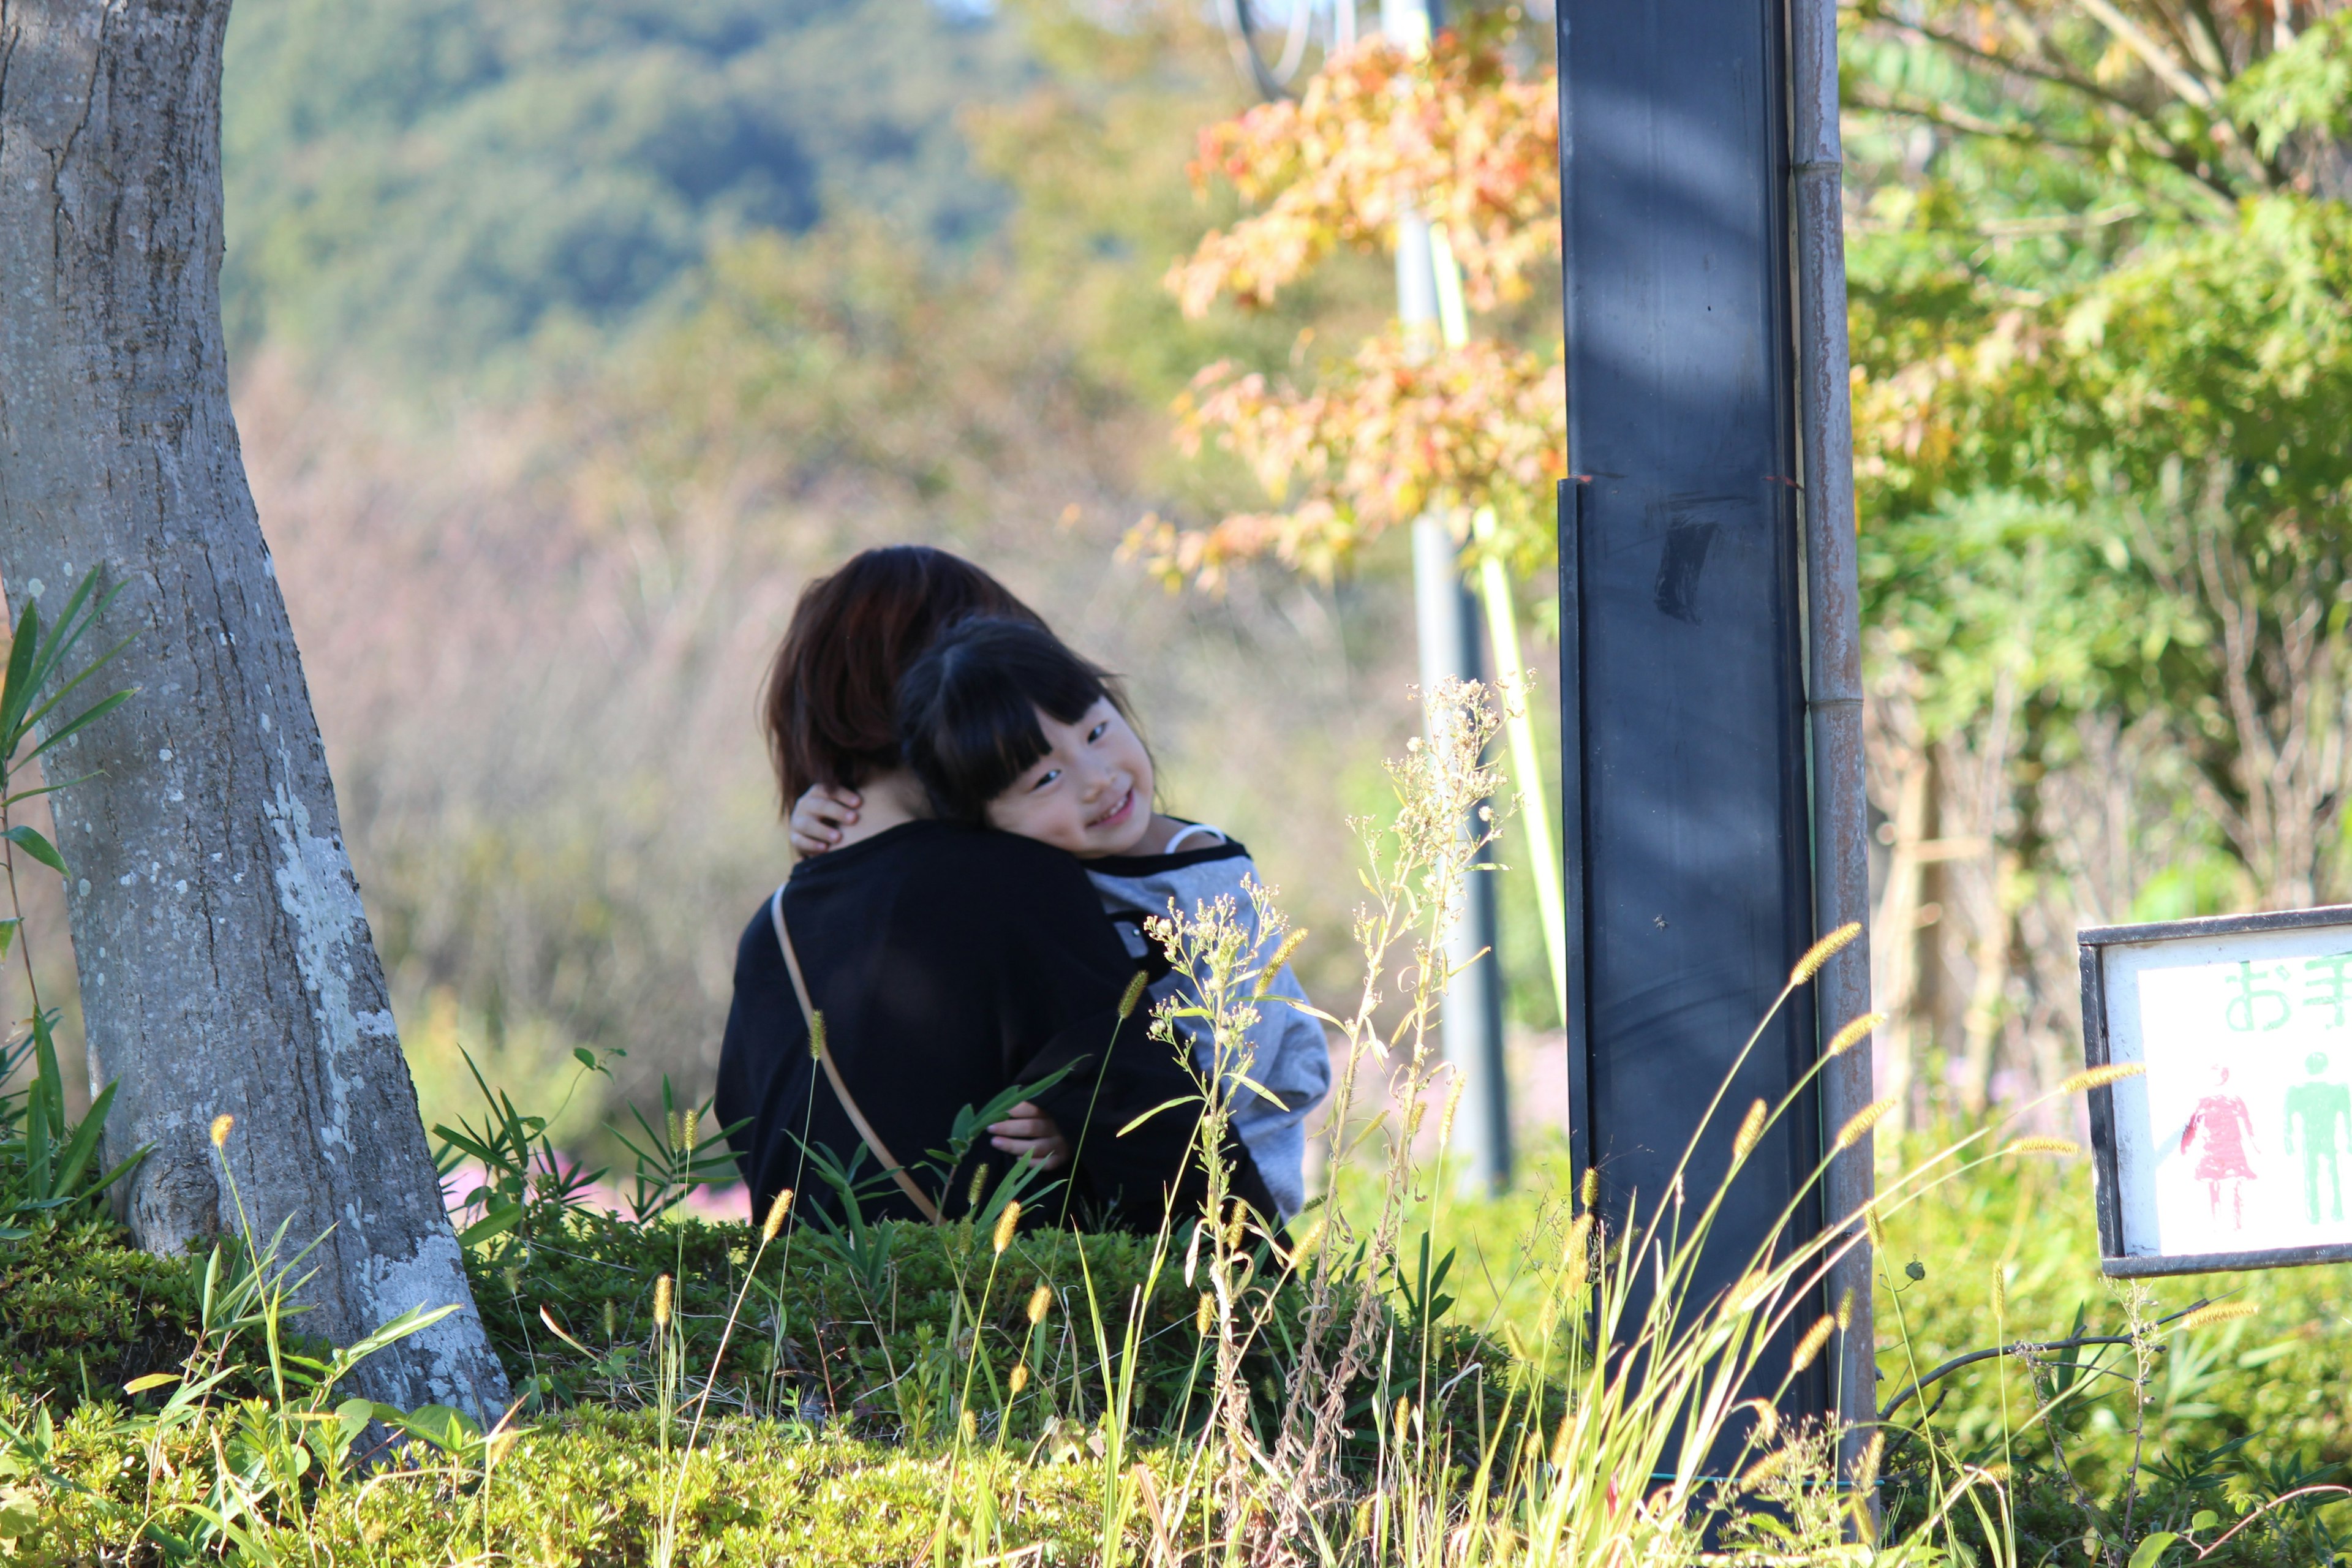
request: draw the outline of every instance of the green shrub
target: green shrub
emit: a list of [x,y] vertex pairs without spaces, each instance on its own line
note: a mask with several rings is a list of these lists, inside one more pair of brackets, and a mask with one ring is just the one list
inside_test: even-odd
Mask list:
[[116,1395],[123,1383],[150,1372],[177,1367],[193,1344],[199,1280],[188,1261],[149,1255],[131,1247],[128,1233],[110,1220],[96,1219],[36,1231],[14,1243],[0,1243],[0,1390],[30,1398],[51,1394],[67,1408],[87,1397]]

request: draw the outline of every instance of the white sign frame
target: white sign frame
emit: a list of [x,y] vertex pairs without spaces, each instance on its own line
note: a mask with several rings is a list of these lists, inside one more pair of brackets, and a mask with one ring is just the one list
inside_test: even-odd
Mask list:
[[[2103,1273],[2122,1278],[2352,1262],[2352,904],[2297,910],[2083,929],[2078,933],[2086,1065],[2141,1065],[2145,1073],[2092,1090],[2089,1100]],[[2324,1123],[2327,1150],[2316,1152],[2319,1124]],[[2347,1117],[2341,1146],[2336,1133],[2338,1110]],[[2302,1161],[2301,1184],[2288,1161]],[[2333,1192],[2321,1185],[2322,1161]]]

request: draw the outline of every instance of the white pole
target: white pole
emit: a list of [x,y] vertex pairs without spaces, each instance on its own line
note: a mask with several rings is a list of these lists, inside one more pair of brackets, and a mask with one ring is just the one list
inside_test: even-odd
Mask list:
[[[1501,1004],[1492,874],[1477,874],[1462,891],[1463,917],[1447,935],[1448,966],[1460,971],[1449,985],[1440,1021],[1444,1050],[1462,1079],[1464,1113],[1454,1124],[1472,1184],[1498,1192],[1510,1179],[1509,1100],[1500,1020]],[[1454,541],[1443,517],[1424,515],[1412,525],[1421,685],[1428,692],[1447,678],[1477,679],[1481,671],[1476,610],[1458,568]],[[1399,315],[1408,339],[1433,344],[1439,323],[1438,279],[1429,226],[1420,214],[1408,211],[1400,219],[1395,247]],[[1428,47],[1433,21],[1426,0],[1381,0],[1382,29],[1391,39],[1413,51]]]

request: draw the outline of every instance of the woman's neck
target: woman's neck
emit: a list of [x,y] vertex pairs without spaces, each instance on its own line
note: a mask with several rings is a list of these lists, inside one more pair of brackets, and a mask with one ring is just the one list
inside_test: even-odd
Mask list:
[[844,828],[841,839],[834,847],[845,847],[902,825],[930,816],[926,794],[911,769],[899,768],[876,775],[858,787],[861,799],[857,820]]

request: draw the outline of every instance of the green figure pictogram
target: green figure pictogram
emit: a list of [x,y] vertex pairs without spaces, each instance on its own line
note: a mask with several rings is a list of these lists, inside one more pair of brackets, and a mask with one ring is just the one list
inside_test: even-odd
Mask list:
[[2320,1167],[2325,1163],[2332,1220],[2342,1222],[2344,1212],[2338,1158],[2339,1152],[2352,1147],[2352,1089],[2342,1084],[2321,1081],[2319,1076],[2327,1069],[2328,1058],[2324,1053],[2312,1053],[2305,1062],[2311,1078],[2288,1089],[2285,1102],[2285,1152],[2294,1154],[2300,1120],[2308,1222],[2320,1224]]
[[2303,965],[2307,975],[2304,999],[2306,1008],[2325,1008],[2330,1013],[2327,1027],[2344,1027],[2347,1005],[2352,1003],[2352,952],[2311,959]]
[[2227,1027],[2235,1032],[2273,1031],[2286,1025],[2293,1006],[2285,990],[2257,983],[2273,976],[2283,984],[2291,977],[2291,970],[2284,964],[2258,973],[2251,963],[2241,961],[2237,973],[2229,984],[2231,994],[2224,1012]]

